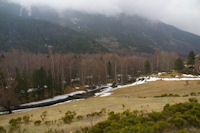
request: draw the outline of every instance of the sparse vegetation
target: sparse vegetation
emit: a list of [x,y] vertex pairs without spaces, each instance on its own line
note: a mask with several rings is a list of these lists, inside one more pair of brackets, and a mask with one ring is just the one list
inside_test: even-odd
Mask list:
[[39,126],[41,124],[41,120],[38,120],[34,122],[35,127],[36,126]]
[[74,112],[70,111],[68,111],[64,114],[66,115],[61,119],[65,122],[63,123],[70,124],[75,117],[76,116],[76,112],[72,111]]
[[[172,104],[184,102],[189,98],[198,98],[195,100],[191,100],[192,103],[195,103],[197,99],[200,100],[199,93],[199,86],[198,81],[190,81],[189,85],[185,87],[185,81],[172,81],[168,82],[162,81],[157,81],[155,82],[150,82],[146,84],[115,90],[112,97],[108,97],[102,98],[98,97],[90,98],[86,100],[75,102],[73,102],[57,106],[53,106],[15,114],[7,115],[1,115],[0,125],[4,127],[7,131],[20,132],[27,132],[34,133],[35,131],[39,132],[44,133],[52,129],[51,132],[55,132],[56,129],[58,132],[62,132],[63,129],[65,132],[76,131],[74,130],[81,128],[80,131],[86,133],[87,133],[93,124],[93,127],[96,123],[107,119],[107,113],[112,111],[117,112],[125,111],[126,109],[135,110],[139,110],[131,112],[138,116],[147,116],[149,111],[153,110],[154,112],[151,116],[152,121],[156,121],[162,117],[159,112],[154,111],[160,111],[166,103]],[[70,124],[66,125],[62,119],[66,110],[66,108],[70,108],[72,110],[76,110],[77,116],[75,116]],[[171,126],[168,124],[176,123],[176,119],[171,119],[174,121],[171,123],[163,121],[155,122],[152,127],[159,131],[159,133],[164,129],[166,130],[165,126]],[[21,122],[19,122],[18,127],[12,128],[8,122],[12,118],[19,120],[21,116]],[[153,96],[160,96],[163,94],[172,94],[174,95],[179,93],[180,97],[162,97],[158,99]],[[193,117],[189,117],[190,114],[187,116],[191,123],[195,125],[196,121]],[[95,114],[100,114],[93,117],[87,117],[88,114],[92,114],[90,110],[94,110]],[[44,121],[42,121],[41,116],[47,110],[46,115]],[[25,122],[24,118],[30,116],[28,124]],[[197,96],[191,96],[190,93],[193,92],[197,94]],[[39,124],[34,124],[36,120],[40,120]],[[179,130],[174,124],[172,128],[176,128],[177,132]],[[198,133],[199,129],[195,129],[194,133]],[[182,96],[184,95],[188,95],[188,98]],[[147,98],[145,99],[141,99],[142,96]],[[150,121],[148,125],[153,125]],[[86,128],[82,128],[80,127],[88,127]]]
[[4,127],[0,126],[0,133],[6,133],[6,129]]
[[192,96],[196,96],[198,95],[194,92],[191,92],[190,95]]
[[84,117],[82,115],[78,115],[77,118],[78,120],[82,120]]
[[184,129],[180,129],[179,131],[178,129],[176,133],[186,133],[188,132]]
[[167,97],[180,97],[180,95],[178,94],[163,94],[159,96],[154,96],[154,98]]
[[43,121],[44,121],[47,115],[47,111],[46,111],[42,112],[42,114],[40,116],[42,120]]
[[9,122],[9,123],[11,127],[16,127],[20,125],[18,124],[20,124],[22,119],[20,118],[22,117],[19,117],[15,119],[11,119]]
[[188,97],[190,95],[186,94],[184,95],[182,96],[184,97]]
[[[162,112],[153,112],[147,115],[145,114],[141,114],[139,115],[129,111],[129,110],[125,111],[122,113],[115,113],[113,112],[109,113],[109,116],[107,120],[99,123],[87,131],[86,132],[80,131],[79,132],[82,133],[114,133],[112,132],[119,133],[123,132],[140,133],[161,133],[167,131],[175,131],[178,133],[182,133],[187,132],[183,129],[186,127],[194,127],[199,128],[200,126],[200,104],[195,101],[195,103],[193,100],[189,100],[190,102],[183,103],[172,105],[170,106],[169,104],[164,107]],[[76,133],[78,133],[78,132],[77,130]]]
[[193,103],[197,103],[199,101],[195,98],[189,98],[189,101]]
[[23,120],[26,124],[30,122],[30,116],[25,115],[24,117],[23,115]]

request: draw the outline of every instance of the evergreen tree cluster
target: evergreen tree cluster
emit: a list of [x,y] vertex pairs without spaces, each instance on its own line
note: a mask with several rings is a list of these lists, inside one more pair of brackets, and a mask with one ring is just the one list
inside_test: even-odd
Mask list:
[[195,63],[195,55],[193,51],[190,51],[187,58],[187,65],[194,65]]
[[16,69],[16,79],[15,77],[16,84],[15,91],[19,96],[21,101],[27,100],[28,101],[30,97],[35,99],[37,100],[45,98],[46,96],[48,97],[52,97],[57,93],[61,94],[62,93],[62,89],[61,86],[62,82],[61,79],[54,79],[53,81],[53,77],[51,71],[46,72],[44,68],[42,66],[40,69],[36,69],[32,71],[33,72],[28,74],[24,69],[24,71],[20,73],[18,69]]
[[108,50],[94,40],[81,33],[75,31],[69,28],[63,27],[59,25],[44,21],[28,18],[21,17],[10,14],[1,9],[1,4],[0,6],[0,45],[0,51],[7,51],[14,48],[37,53],[48,53],[48,45],[51,45],[53,48],[53,52],[60,53],[65,53],[69,52],[78,53],[99,53],[108,52]]
[[174,65],[174,69],[180,72],[181,71],[184,69],[184,63],[181,58],[177,58]]
[[145,74],[147,74],[151,72],[151,65],[149,61],[146,61],[144,66],[145,68]]

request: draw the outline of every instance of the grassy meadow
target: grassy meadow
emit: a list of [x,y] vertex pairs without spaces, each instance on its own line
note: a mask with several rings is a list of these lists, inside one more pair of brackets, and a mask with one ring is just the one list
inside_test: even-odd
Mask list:
[[[119,89],[112,92],[113,94],[109,96],[105,97],[94,97],[79,101],[57,105],[41,108],[35,109],[30,111],[14,113],[9,115],[0,115],[0,126],[4,128],[7,132],[34,133],[54,133],[58,132],[69,133],[84,127],[90,127],[97,123],[106,119],[108,113],[112,111],[117,112],[121,112],[127,109],[134,110],[138,110],[147,113],[154,111],[162,111],[163,107],[167,104],[172,104],[186,102],[189,98],[194,97],[200,101],[200,81],[156,81],[154,82],[149,82],[145,84],[124,88]],[[69,124],[64,123],[62,119],[67,111],[75,111],[76,115],[71,123]],[[22,120],[19,122],[18,127],[12,130],[9,120],[14,119],[21,117]],[[101,111],[101,114],[92,116],[90,114]],[[30,117],[28,121],[23,120],[24,115]],[[40,121],[38,125],[36,121]]]

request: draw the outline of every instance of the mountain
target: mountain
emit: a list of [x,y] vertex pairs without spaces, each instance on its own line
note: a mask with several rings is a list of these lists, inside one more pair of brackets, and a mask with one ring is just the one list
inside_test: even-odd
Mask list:
[[[119,53],[124,54],[133,54],[138,52],[151,53],[157,50],[163,50],[167,51],[176,52],[185,56],[189,51],[193,50],[197,53],[200,52],[200,36],[181,30],[173,26],[163,23],[159,21],[149,20],[145,18],[138,16],[133,16],[122,14],[117,16],[109,17],[104,15],[96,14],[92,14],[75,11],[71,10],[67,10],[61,14],[55,10],[49,7],[43,6],[33,6],[27,9],[15,4],[15,7],[10,7],[5,9],[9,13],[19,17],[20,16],[27,19],[34,19],[34,21],[47,21],[59,25],[60,29],[64,29],[62,27],[69,30],[70,29],[78,34],[84,35],[86,36],[95,42],[95,46],[101,47],[102,50],[96,50],[99,51],[107,51]],[[60,39],[59,35],[54,37],[56,41]],[[59,29],[56,33],[60,32]]]
[[[14,48],[26,50],[34,52],[41,52],[46,53],[48,50],[47,44],[53,46],[53,50],[56,52],[63,52],[84,53],[100,53],[109,51],[101,45],[96,41],[90,38],[83,34],[68,28],[49,22],[41,20],[37,20],[33,18],[20,16],[13,14],[17,11],[17,6],[11,4],[1,2],[0,13],[0,50],[4,50],[5,51]],[[5,11],[9,9],[9,7],[14,11],[8,10],[12,12]],[[2,5],[5,4],[4,6]]]
[[61,14],[57,13],[57,16],[55,10],[48,7],[32,7],[32,15],[31,17],[48,21],[59,24],[85,34],[94,39],[100,43],[105,47],[111,51],[116,52],[122,53],[127,52],[131,53],[138,52],[145,52],[150,53],[156,50],[162,50],[175,52],[186,55],[189,51],[193,50],[198,53],[200,50],[200,36],[181,30],[173,26],[163,23],[159,21],[149,20],[145,18],[138,16],[132,16],[121,14],[117,16],[109,17],[103,15],[95,14],[84,13],[76,11],[68,10]]
[[[130,16],[123,14],[113,17],[107,17],[103,15],[99,15],[89,14],[72,11],[66,11],[62,17],[53,20],[57,20],[52,22],[60,24],[73,29],[79,32],[86,34],[91,37],[95,39],[100,43],[111,51],[116,51],[120,52],[120,50],[128,52],[152,52],[156,50],[160,50],[171,51],[176,52],[180,54],[187,54],[190,50],[194,50],[196,52],[200,52],[200,36],[187,32],[181,30],[173,26],[165,24],[161,22],[146,19],[139,16]],[[45,19],[51,21],[48,17],[38,17],[36,18]]]

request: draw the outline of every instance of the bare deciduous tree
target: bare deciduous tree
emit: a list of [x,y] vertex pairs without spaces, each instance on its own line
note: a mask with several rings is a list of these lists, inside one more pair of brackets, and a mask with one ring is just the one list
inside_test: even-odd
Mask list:
[[13,82],[12,78],[8,78],[6,79],[1,73],[0,86],[0,106],[1,106],[7,111],[10,113],[12,113],[13,108],[19,105],[19,101],[14,89],[14,80]]

